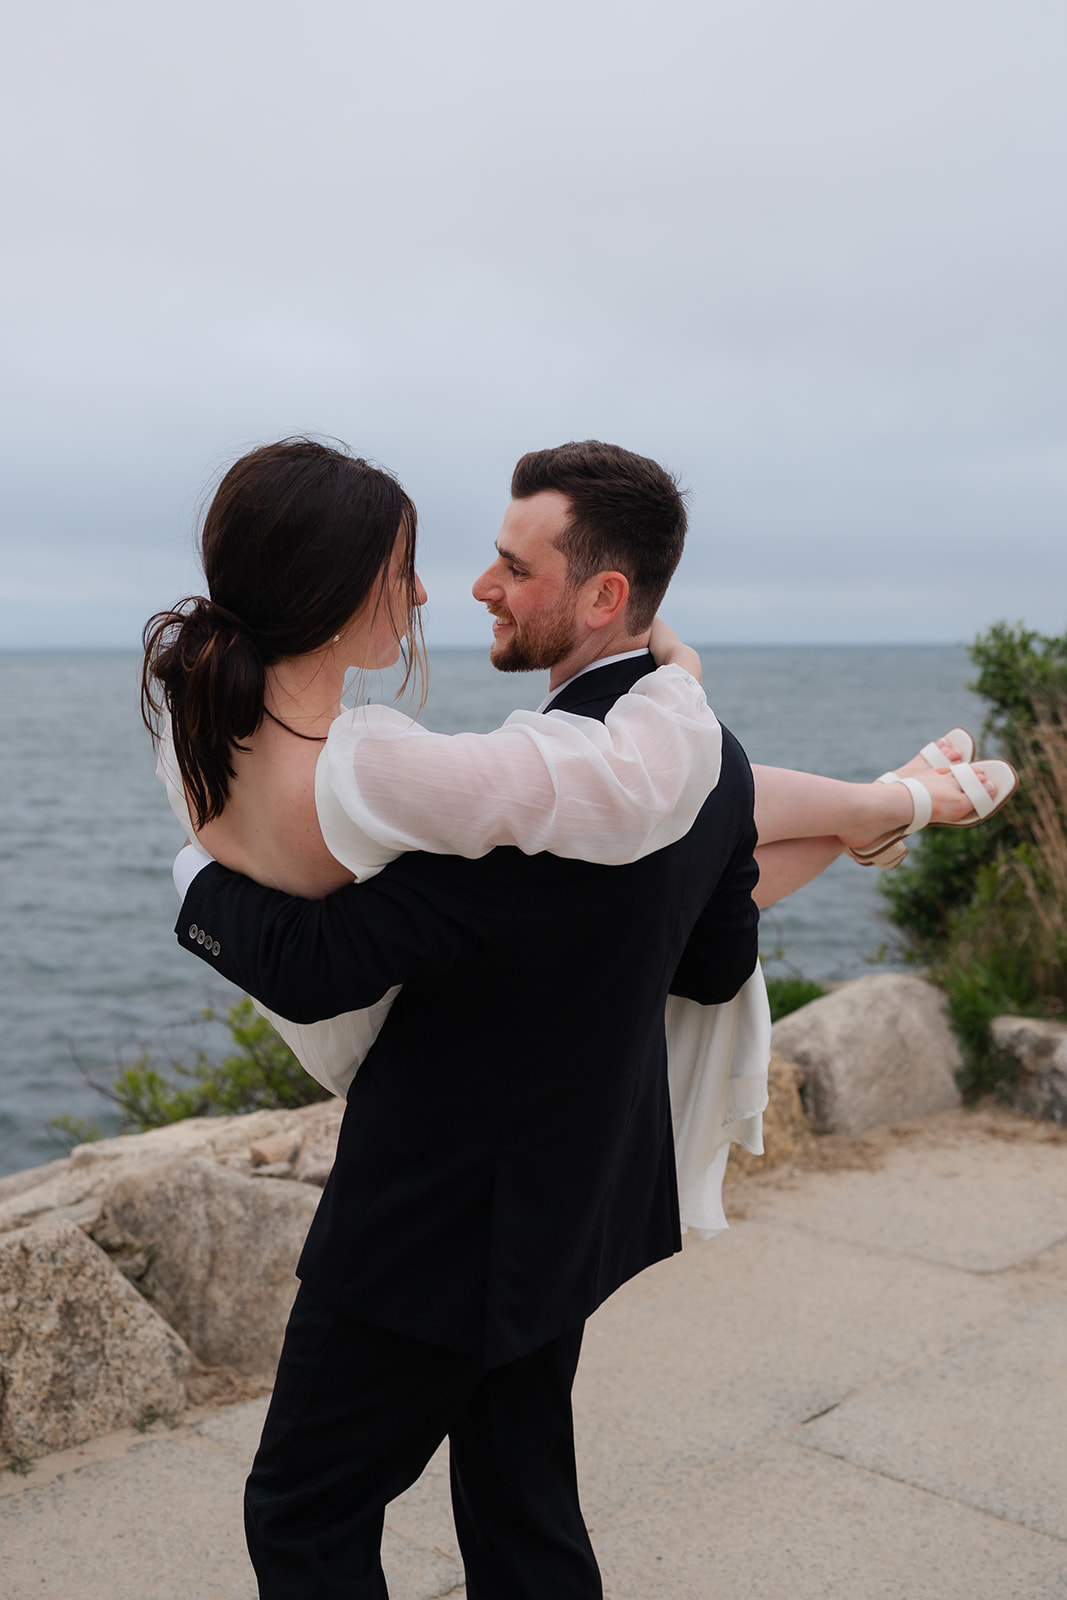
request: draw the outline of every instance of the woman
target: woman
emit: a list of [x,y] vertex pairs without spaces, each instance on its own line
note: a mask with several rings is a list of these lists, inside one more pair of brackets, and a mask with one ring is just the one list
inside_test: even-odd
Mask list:
[[[616,704],[604,724],[559,713],[517,713],[491,735],[431,736],[391,709],[374,705],[340,713],[345,668],[391,666],[406,642],[411,670],[419,668],[418,608],[426,597],[415,570],[415,508],[390,476],[327,446],[297,439],[251,452],[226,473],[206,517],[201,544],[210,597],[153,618],[146,631],[145,718],[161,736],[161,771],[182,822],[221,863],[289,893],[317,897],[372,873],[400,850],[417,848],[475,856],[503,844],[612,863],[630,860],[682,837],[717,778],[721,734],[695,679],[700,661],[660,625],[652,640],[661,667]],[[762,905],[810,879],[847,846],[863,859],[885,860],[921,809],[937,821],[961,823],[974,813],[957,783],[919,758],[900,783],[850,785],[775,769],[755,769]],[[690,1129],[698,1191],[687,1220],[709,1229],[706,1174],[729,1136],[756,1141],[767,1050],[759,974],[740,1001],[753,1051],[732,1055],[708,1008],[682,1009],[670,1022],[691,1063],[719,1054],[714,1093],[694,1067],[675,1095],[680,1132]],[[312,1074],[342,1093],[387,1011],[389,997],[377,1008],[310,1029],[275,1021]]]

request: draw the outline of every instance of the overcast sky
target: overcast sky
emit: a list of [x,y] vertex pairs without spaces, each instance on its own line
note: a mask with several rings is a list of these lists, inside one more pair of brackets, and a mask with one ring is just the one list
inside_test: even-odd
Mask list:
[[694,642],[963,641],[1001,617],[1057,633],[1067,626],[1065,507],[1067,8],[1055,0],[585,0],[393,0],[390,5],[264,0],[42,0],[9,16],[0,68],[4,146],[3,475],[0,645],[134,645],[147,614],[200,587],[192,546],[197,507],[216,473],[248,445],[300,431],[334,436],[394,469],[419,504],[430,644],[488,641],[468,584],[488,560],[515,458],[526,449],[594,435],[660,458],[691,488],[691,541],[666,613]]

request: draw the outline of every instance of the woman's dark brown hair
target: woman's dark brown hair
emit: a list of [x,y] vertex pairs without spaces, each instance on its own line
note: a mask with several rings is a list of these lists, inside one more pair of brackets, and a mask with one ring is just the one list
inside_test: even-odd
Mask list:
[[401,541],[408,603],[406,616],[392,618],[409,663],[404,685],[422,668],[423,656],[415,595],[416,510],[393,476],[333,446],[306,439],[289,439],[251,451],[228,469],[206,513],[200,543],[209,598],[196,595],[151,618],[143,631],[142,716],[157,739],[164,714],[170,714],[176,756],[197,828],[221,814],[234,776],[233,753],[258,728],[264,713],[265,669],[282,659],[312,652],[327,644],[365,604],[388,604],[388,575],[394,550]]

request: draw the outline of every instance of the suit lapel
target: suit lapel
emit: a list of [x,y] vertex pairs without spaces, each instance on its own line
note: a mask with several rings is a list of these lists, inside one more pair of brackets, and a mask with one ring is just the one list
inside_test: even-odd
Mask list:
[[561,688],[544,710],[560,710],[602,718],[618,696],[626,693],[643,677],[655,670],[655,662],[650,652],[645,652],[640,655],[582,673]]

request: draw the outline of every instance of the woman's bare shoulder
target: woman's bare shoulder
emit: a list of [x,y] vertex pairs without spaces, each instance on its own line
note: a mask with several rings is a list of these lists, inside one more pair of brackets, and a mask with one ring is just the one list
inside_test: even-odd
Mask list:
[[235,774],[223,815],[198,831],[201,843],[220,863],[267,886],[306,898],[320,898],[351,882],[353,875],[332,856],[323,840],[316,815],[315,798],[315,768],[320,746],[311,743],[293,750],[259,731],[246,753],[235,753]]

